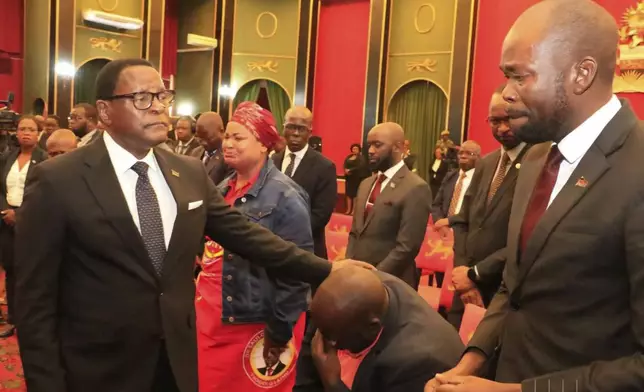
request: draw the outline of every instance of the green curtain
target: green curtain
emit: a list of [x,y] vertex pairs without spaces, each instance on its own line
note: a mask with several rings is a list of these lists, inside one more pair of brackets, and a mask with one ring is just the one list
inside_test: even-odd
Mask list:
[[96,90],[95,85],[98,72],[110,61],[106,59],[96,59],[86,63],[77,70],[74,79],[74,104],[84,103],[88,103],[95,106],[96,98]]
[[233,112],[241,102],[249,101],[256,102],[261,88],[259,80],[254,80],[243,85],[237,92],[233,101]]
[[271,111],[275,119],[279,133],[283,134],[284,115],[291,105],[289,96],[278,84],[270,81],[266,81],[267,85],[266,89],[269,101]]
[[405,131],[406,139],[410,140],[412,153],[417,154],[416,167],[418,175],[427,180],[429,166],[432,162],[434,146],[439,137],[441,131],[445,129],[447,104],[447,98],[440,88],[428,81],[414,81],[402,87],[394,96],[388,109],[387,119],[401,125]]

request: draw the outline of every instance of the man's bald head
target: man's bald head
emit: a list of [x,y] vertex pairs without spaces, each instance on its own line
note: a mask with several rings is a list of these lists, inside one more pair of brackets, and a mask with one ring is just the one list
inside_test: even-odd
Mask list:
[[526,142],[537,143],[548,141],[559,141],[589,117],[612,97],[612,84],[617,55],[618,36],[616,22],[606,10],[591,0],[544,0],[531,7],[518,18],[504,41],[501,66],[508,80],[502,96],[509,103],[508,110],[511,127],[519,138]]
[[508,38],[526,34],[538,36],[541,42],[537,49],[554,60],[562,63],[562,66],[570,66],[587,58],[592,59],[597,63],[597,78],[602,82],[612,85],[617,57],[617,50],[619,38],[617,25],[615,20],[609,12],[592,0],[544,0],[527,9],[517,20],[508,34]]
[[224,130],[223,120],[219,114],[215,112],[205,112],[200,115],[196,123],[196,131],[195,135],[206,151],[211,152],[221,147]]
[[313,116],[311,111],[307,108],[303,106],[294,106],[287,111],[285,115],[284,131],[284,135],[286,143],[290,152],[298,152],[308,145],[308,142],[311,135]]
[[316,293],[311,304],[311,313],[314,323],[319,329],[327,340],[331,342],[339,349],[346,349],[356,353],[362,351],[374,341],[380,331],[388,305],[388,294],[378,275],[373,271],[355,267],[348,267],[334,272],[321,284]]
[[399,163],[402,159],[402,155],[404,148],[405,137],[403,128],[399,124],[392,122],[380,123],[370,130],[367,136],[367,141],[370,164],[374,170],[383,172]]
[[74,132],[68,129],[58,129],[51,134],[47,140],[46,145],[47,152],[50,158],[69,152],[77,148],[78,139]]

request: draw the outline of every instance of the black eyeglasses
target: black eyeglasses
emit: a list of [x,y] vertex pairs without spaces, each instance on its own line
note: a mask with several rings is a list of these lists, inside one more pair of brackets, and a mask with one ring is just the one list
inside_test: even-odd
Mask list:
[[175,100],[175,90],[165,90],[157,93],[147,92],[137,92],[128,94],[116,95],[103,100],[111,101],[119,99],[131,99],[135,108],[139,110],[146,110],[151,107],[154,99],[155,98],[165,106],[170,106]]
[[296,131],[300,133],[304,133],[309,131],[309,127],[305,125],[301,125],[290,123],[286,123],[285,122],[284,127],[285,130]]

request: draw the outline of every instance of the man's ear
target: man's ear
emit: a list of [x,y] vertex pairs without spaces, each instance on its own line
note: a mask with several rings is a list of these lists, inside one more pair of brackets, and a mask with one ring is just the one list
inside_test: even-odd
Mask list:
[[110,126],[111,124],[111,120],[109,114],[111,110],[111,104],[109,101],[99,100],[96,103],[96,105],[98,113],[98,120],[104,124],[106,126]]

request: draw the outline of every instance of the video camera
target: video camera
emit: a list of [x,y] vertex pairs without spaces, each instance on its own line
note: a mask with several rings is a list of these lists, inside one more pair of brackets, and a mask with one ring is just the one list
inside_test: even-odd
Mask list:
[[0,106],[4,104],[4,107],[0,107],[0,131],[15,131],[17,126],[19,115],[10,109],[14,100],[14,95],[11,91],[8,95],[7,100],[0,100]]

